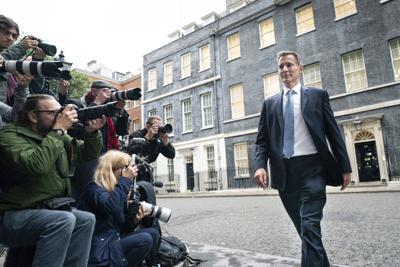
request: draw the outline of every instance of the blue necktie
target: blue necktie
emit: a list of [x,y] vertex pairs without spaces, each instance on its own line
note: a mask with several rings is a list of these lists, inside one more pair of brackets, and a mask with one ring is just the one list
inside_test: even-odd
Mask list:
[[287,97],[286,103],[284,109],[284,128],[283,149],[283,156],[286,158],[290,158],[294,153],[294,119],[293,98],[293,90],[289,90],[286,94],[286,99]]

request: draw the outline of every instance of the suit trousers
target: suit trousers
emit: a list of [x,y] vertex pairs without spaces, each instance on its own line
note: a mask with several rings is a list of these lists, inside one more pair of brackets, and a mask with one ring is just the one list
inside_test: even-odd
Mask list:
[[286,183],[285,190],[279,191],[280,198],[287,212],[295,226],[298,233],[302,241],[302,254],[301,267],[325,267],[330,265],[323,245],[320,225],[323,215],[323,211],[326,201],[326,175],[321,160],[317,154],[303,156],[293,157],[289,159],[285,159]]

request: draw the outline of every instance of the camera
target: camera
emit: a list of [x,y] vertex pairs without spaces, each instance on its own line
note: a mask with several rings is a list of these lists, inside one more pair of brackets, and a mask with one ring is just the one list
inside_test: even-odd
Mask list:
[[136,100],[140,99],[141,95],[141,89],[139,88],[132,88],[134,89],[130,89],[122,91],[113,90],[113,91],[111,94],[111,99],[114,100]]
[[147,202],[143,200],[139,191],[141,186],[136,185],[132,185],[132,186],[128,194],[128,197],[125,209],[125,213],[128,217],[133,218],[136,216],[141,204],[143,207],[144,213],[151,217],[157,218],[159,220],[166,223],[168,222],[171,216],[172,212],[170,209],[164,207],[160,207]]
[[[121,111],[116,105],[116,101],[102,105],[78,109],[78,105],[74,105],[77,111],[78,119],[81,122],[76,123],[67,131],[70,136],[75,137],[79,139],[82,139],[84,135],[84,122],[102,117],[103,114],[107,117],[110,117]],[[65,107],[62,107],[59,112],[62,112]]]
[[117,102],[113,101],[115,102],[111,102],[101,105],[84,108],[78,109],[77,112],[79,121],[85,122],[86,121],[95,119],[100,118],[104,115],[107,117],[111,117],[122,110],[117,107]]
[[62,78],[68,80],[68,77],[71,77],[68,70],[62,70],[63,64],[61,61],[33,61],[11,60],[5,60],[2,67],[0,69],[1,71],[12,72],[17,72],[21,74],[27,74],[38,75],[50,78]]
[[165,124],[164,126],[160,126],[158,127],[158,131],[161,133],[165,133],[170,134],[173,130],[173,128],[171,124]]
[[57,52],[57,47],[54,45],[49,44],[45,43],[40,39],[37,39],[38,43],[38,47],[42,49],[45,54],[49,56],[55,56]]

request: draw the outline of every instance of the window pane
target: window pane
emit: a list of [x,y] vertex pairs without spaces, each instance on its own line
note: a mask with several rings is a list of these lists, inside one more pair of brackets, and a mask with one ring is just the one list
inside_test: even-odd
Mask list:
[[168,106],[164,106],[164,124],[172,124],[173,119],[172,106],[173,105],[166,105]]
[[313,14],[313,10],[311,4],[309,4],[296,10],[297,33],[299,34],[303,33],[308,32],[315,29]]
[[191,105],[191,100],[189,99],[182,101],[182,106],[183,120],[182,119],[183,126],[182,124],[183,132],[184,132],[192,130],[192,124]]
[[156,69],[154,68],[149,70],[148,71],[148,90],[151,90],[156,89],[157,85],[156,82],[157,84]]
[[168,164],[167,162],[168,170],[168,180],[169,182],[173,182],[174,180],[174,163],[173,159],[168,159]]
[[202,116],[202,127],[208,127],[213,125],[213,119],[212,106],[212,102],[211,93],[209,93],[201,95]]
[[181,77],[183,78],[187,77],[191,75],[191,55],[189,52],[181,57]]
[[172,83],[173,79],[172,81],[172,62],[168,62],[164,64],[164,85],[166,85]]
[[260,45],[261,47],[265,47],[270,45],[275,44],[275,39],[274,26],[273,19],[271,18],[261,22],[259,26],[260,34]]
[[335,10],[336,15],[336,19],[339,19],[353,14],[357,12],[355,0],[334,0]]
[[240,57],[240,38],[239,33],[236,33],[227,37],[228,49],[228,60],[234,59]]
[[238,177],[245,177],[249,176],[249,168],[248,161],[247,148],[247,144],[245,143],[240,143],[238,144],[234,144],[234,148],[235,166],[235,176]]
[[231,105],[232,115],[232,119],[237,118],[243,117],[245,114],[244,109],[243,90],[243,86],[241,85],[238,85],[231,87],[230,91],[231,95]]
[[395,81],[400,80],[400,38],[397,38],[397,39],[390,41],[390,46],[392,59],[393,65],[394,75]]
[[208,172],[208,179],[211,179],[216,178],[215,158],[214,147],[212,144],[211,146],[207,146],[206,149],[207,164]]
[[266,75],[263,77],[264,85],[264,91],[265,97],[267,97],[275,94],[279,92],[280,90],[280,86],[279,77],[278,73],[274,73],[272,74]]
[[367,87],[367,81],[364,61],[362,53],[363,51],[359,50],[354,52],[349,53],[342,56],[343,68],[344,70],[346,87],[347,91],[352,91],[362,89]]
[[149,117],[154,116],[158,115],[157,114],[157,113],[156,109],[152,109],[148,111],[148,115]]
[[322,84],[320,70],[320,66],[317,62],[317,64],[309,65],[310,66],[305,66],[303,73],[304,86],[307,87],[311,87],[322,88]]
[[209,44],[206,45],[201,47],[200,50],[200,71],[211,68],[210,67],[210,53]]

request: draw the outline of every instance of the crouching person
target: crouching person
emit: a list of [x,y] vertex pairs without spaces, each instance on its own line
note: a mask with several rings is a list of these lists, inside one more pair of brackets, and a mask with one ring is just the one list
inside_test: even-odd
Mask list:
[[[142,206],[138,203],[138,209],[132,217],[128,215],[125,209],[128,197],[138,170],[132,161],[132,159],[128,154],[114,150],[110,150],[100,157],[99,162],[94,175],[94,180],[88,184],[81,197],[78,207],[96,214],[96,224],[93,236],[89,260],[89,266],[110,266],[114,267],[125,266],[140,266],[142,262],[156,247],[159,241],[160,235],[154,228],[145,228],[138,230],[134,230],[135,227],[145,215]],[[120,237],[121,231],[128,232],[126,235]],[[131,231],[126,231],[129,227]]]
[[105,118],[87,122],[84,140],[80,140],[73,145],[72,139],[65,131],[78,121],[76,112],[72,106],[67,106],[60,112],[60,104],[50,95],[32,95],[24,102],[22,113],[17,123],[11,123],[0,129],[0,140],[1,168],[9,170],[6,176],[2,175],[1,179],[0,210],[0,242],[10,247],[23,247],[36,245],[32,266],[76,266],[83,267],[87,265],[90,245],[95,223],[95,216],[90,213],[71,208],[69,204],[74,200],[68,198],[70,191],[69,171],[70,159],[75,157],[79,161],[92,159],[99,156],[102,143],[101,133],[97,130],[105,124]]

